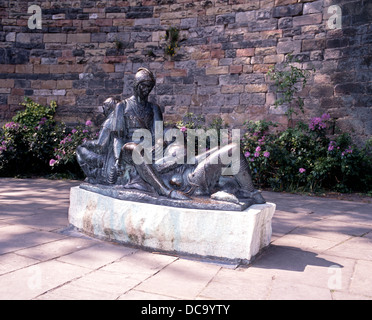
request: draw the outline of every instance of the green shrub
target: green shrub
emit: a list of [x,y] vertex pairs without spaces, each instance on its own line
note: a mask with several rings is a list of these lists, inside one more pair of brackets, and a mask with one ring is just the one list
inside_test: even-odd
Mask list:
[[[253,180],[258,188],[270,188],[276,191],[322,192],[326,190],[342,192],[363,192],[372,194],[372,137],[361,149],[353,144],[350,136],[347,132],[341,134],[331,140],[327,134],[329,129],[334,128],[334,123],[328,114],[324,114],[320,117],[312,118],[308,124],[301,122],[284,130],[276,131],[277,124],[270,121],[249,121],[245,122],[246,131],[241,140],[241,148],[251,168]],[[187,112],[182,121],[175,123],[177,127],[187,135],[188,129],[207,129],[212,128],[217,129],[218,133],[227,125],[218,117],[211,125],[206,127],[204,117]]]
[[170,56],[173,57],[176,53],[176,51],[179,46],[179,31],[178,29],[174,27],[171,27],[166,30],[165,41],[167,42],[164,50],[165,54]]
[[300,91],[305,88],[308,79],[311,75],[311,71],[315,73],[315,69],[310,70],[304,70],[292,64],[294,62],[300,62],[295,60],[291,54],[287,54],[285,62],[282,64],[270,67],[270,68],[267,74],[270,80],[274,81],[276,89],[277,98],[274,104],[276,108],[282,105],[288,108],[285,113],[292,128],[293,124],[293,114],[298,114],[297,107],[304,114],[304,108],[303,110],[304,103],[303,99],[299,94]]
[[355,191],[370,192],[372,183],[372,163],[370,149],[371,143],[369,142],[362,148],[358,148],[353,144],[349,135],[345,133],[340,135],[334,140],[330,140],[326,134],[327,127],[331,121],[329,115],[325,114],[321,117],[312,119],[308,126],[302,123],[297,124],[294,128],[289,128],[281,132],[268,133],[268,129],[273,124],[264,121],[252,122],[247,123],[247,131],[242,140],[242,147],[245,155],[251,166],[254,180],[259,187],[266,187],[282,191],[307,191],[314,192],[326,190],[332,190],[342,192],[351,192]]
[[22,138],[28,134],[28,128],[12,121],[5,124],[1,130],[0,138],[1,142],[0,151],[0,174],[3,176],[11,176],[15,174],[19,171],[19,168],[24,168],[24,165],[29,166],[30,162],[30,156],[28,150],[29,148],[27,142]]
[[19,112],[13,117],[11,122],[6,123],[0,130],[0,176],[15,176],[46,175],[55,174],[72,178],[79,178],[83,177],[82,171],[77,163],[75,151],[77,146],[83,142],[83,139],[92,138],[93,136],[90,129],[85,126],[80,125],[77,129],[69,130],[64,123],[57,123],[54,118],[57,106],[55,102],[51,102],[49,106],[43,106],[33,101],[28,97],[22,105],[26,108]]
[[76,151],[77,147],[83,143],[84,141],[92,139],[96,137],[98,133],[93,133],[91,128],[93,124],[88,120],[84,125],[80,124],[71,130],[59,141],[57,146],[54,149],[54,151],[49,161],[49,165],[53,168],[53,170],[61,174],[62,173],[68,174],[77,178],[83,178],[84,176],[76,159]]
[[49,106],[44,106],[32,101],[29,97],[25,97],[25,102],[19,104],[25,107],[25,110],[17,112],[17,113],[12,119],[13,122],[19,123],[31,128],[39,126],[42,118],[42,122],[50,121],[51,123],[55,123],[54,118],[57,106],[56,102],[52,101]]
[[64,126],[56,123],[54,116],[57,107],[54,101],[48,106],[43,106],[34,102],[30,98],[25,98],[25,102],[21,104],[25,106],[25,110],[19,112],[13,117],[11,122],[6,123],[3,127],[0,135],[2,147],[0,150],[0,174],[4,176],[44,174],[50,172],[48,163],[50,155],[53,151],[56,144],[60,139],[64,132]]

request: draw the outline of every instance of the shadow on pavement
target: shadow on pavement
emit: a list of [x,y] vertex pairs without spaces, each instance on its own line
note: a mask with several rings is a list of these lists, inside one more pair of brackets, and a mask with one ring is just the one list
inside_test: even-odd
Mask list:
[[337,263],[318,257],[318,254],[313,252],[302,250],[298,248],[287,246],[280,246],[271,244],[269,248],[262,253],[251,265],[256,268],[271,269],[276,269],[301,272],[304,271],[306,267],[310,265],[315,266],[323,267],[327,268],[336,266],[341,268],[344,266]]

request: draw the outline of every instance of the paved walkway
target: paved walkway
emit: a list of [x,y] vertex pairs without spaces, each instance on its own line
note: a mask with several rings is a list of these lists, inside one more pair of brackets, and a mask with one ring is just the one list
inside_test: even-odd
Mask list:
[[248,267],[233,268],[222,265],[184,259],[168,255],[153,253],[95,240],[78,234],[62,232],[68,225],[69,188],[79,184],[75,181],[67,181],[0,179],[0,299],[233,299],[372,299],[372,204],[267,192],[263,193],[267,200],[278,205],[273,220],[272,245]]

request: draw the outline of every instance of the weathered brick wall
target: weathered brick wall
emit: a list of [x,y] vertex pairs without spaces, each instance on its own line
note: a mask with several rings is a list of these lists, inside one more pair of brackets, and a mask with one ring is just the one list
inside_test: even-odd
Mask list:
[[[206,115],[208,121],[219,115],[234,127],[241,127],[245,120],[267,119],[286,123],[285,111],[273,108],[275,95],[265,73],[271,65],[284,62],[285,55],[291,52],[301,61],[300,66],[306,69],[316,68],[316,73],[302,94],[305,100],[305,119],[328,111],[341,128],[353,132],[362,141],[372,134],[372,25],[372,4],[370,0],[217,0],[194,1],[190,0],[97,1],[89,0],[36,1],[0,0],[0,122],[7,120],[18,110],[24,95],[41,103],[58,102],[58,116],[68,123],[93,119],[98,125],[103,118],[100,106],[108,96],[125,97],[131,95],[133,73],[141,66],[149,67],[157,76],[157,85],[152,97],[164,110],[167,120],[178,120],[187,111]],[[164,54],[165,32],[171,26],[180,29],[180,46],[173,58]],[[26,12],[31,3],[42,7],[42,30],[30,30],[27,25],[30,15]],[[342,29],[328,29],[327,22],[330,16],[326,10],[335,3],[342,8]]]

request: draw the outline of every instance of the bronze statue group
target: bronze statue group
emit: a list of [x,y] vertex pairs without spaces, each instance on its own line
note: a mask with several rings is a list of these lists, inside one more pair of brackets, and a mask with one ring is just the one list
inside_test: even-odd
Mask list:
[[[238,143],[232,143],[211,148],[186,161],[175,161],[175,155],[182,160],[188,155],[187,150],[183,143],[172,143],[155,132],[163,122],[162,112],[158,106],[148,101],[148,97],[155,85],[156,81],[152,72],[145,68],[139,68],[134,79],[134,95],[122,101],[117,101],[111,98],[107,99],[103,107],[112,110],[102,125],[97,139],[85,142],[76,149],[78,163],[86,175],[88,183],[95,184],[110,185],[127,189],[133,189],[151,193],[177,200],[192,201],[193,197],[204,196],[209,196],[219,190],[235,195],[239,199],[243,198],[253,199],[254,204],[266,203],[260,192],[254,188],[248,163],[242,154]],[[235,167],[235,173],[228,175],[224,174],[231,167]],[[160,127],[162,132],[167,132],[167,128]],[[225,158],[231,159],[230,163],[226,164]],[[184,134],[179,130],[177,134]],[[236,155],[229,158],[229,154]]]

